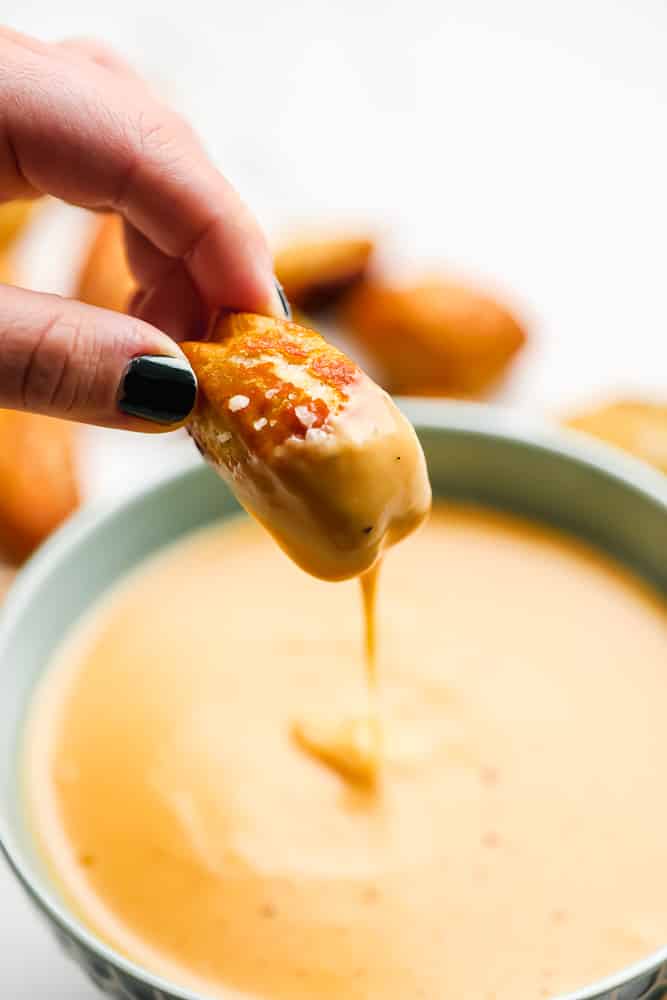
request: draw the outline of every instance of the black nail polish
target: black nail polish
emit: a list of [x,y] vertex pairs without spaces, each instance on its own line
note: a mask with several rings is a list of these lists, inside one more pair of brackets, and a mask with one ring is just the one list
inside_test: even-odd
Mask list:
[[179,423],[188,416],[195,404],[197,389],[196,377],[187,361],[172,357],[143,355],[131,360],[121,380],[118,399],[118,407],[124,413],[162,424]]
[[274,279],[277,292],[287,320],[292,320],[292,311],[282,286],[278,280]]

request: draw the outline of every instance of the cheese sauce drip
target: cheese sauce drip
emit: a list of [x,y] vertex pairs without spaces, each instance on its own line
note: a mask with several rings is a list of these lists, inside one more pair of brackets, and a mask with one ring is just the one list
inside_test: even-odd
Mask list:
[[296,744],[312,757],[327,766],[347,780],[368,789],[374,788],[379,780],[384,739],[379,710],[377,655],[377,594],[381,560],[359,578],[363,628],[363,650],[367,695],[362,699],[360,714],[335,718],[312,715],[294,722],[291,731]]

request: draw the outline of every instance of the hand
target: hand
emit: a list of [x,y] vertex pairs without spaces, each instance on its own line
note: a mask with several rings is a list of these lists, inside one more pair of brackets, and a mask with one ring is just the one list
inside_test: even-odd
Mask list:
[[212,312],[225,307],[285,317],[287,309],[274,281],[270,253],[258,225],[224,177],[215,168],[187,123],[163,104],[124,62],[99,44],[85,42],[43,43],[0,27],[0,201],[50,194],[75,205],[119,212],[124,218],[128,258],[139,288],[127,316],[64,299],[0,285],[0,406],[141,431],[165,429],[185,418],[194,404],[196,380],[176,342],[202,336]]

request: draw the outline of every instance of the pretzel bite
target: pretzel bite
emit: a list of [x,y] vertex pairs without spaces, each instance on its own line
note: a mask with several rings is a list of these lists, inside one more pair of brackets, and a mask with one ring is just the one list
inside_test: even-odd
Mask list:
[[122,219],[117,215],[104,215],[98,220],[92,240],[79,275],[75,296],[87,304],[120,312],[125,312],[132,294],[136,286],[128,264],[125,250]]
[[341,309],[341,319],[384,373],[383,383],[390,392],[412,395],[478,396],[500,378],[526,339],[525,332],[510,312],[493,300],[461,285],[434,278],[412,286],[392,286],[376,283],[364,283],[347,297]]
[[363,277],[367,270],[373,250],[373,242],[367,239],[348,239],[338,238],[295,242],[284,247],[277,252],[274,263],[275,272],[291,304],[306,311],[315,311],[331,304]]
[[0,604],[3,602],[8,592],[14,581],[17,572],[16,567],[5,562],[0,562]]
[[0,204],[0,252],[5,251],[17,238],[25,227],[37,203],[33,200],[14,200]]
[[0,283],[7,284],[12,284],[15,279],[14,270],[9,255],[5,253],[0,253]]
[[0,554],[14,563],[21,563],[78,505],[79,496],[75,470],[74,439],[75,427],[68,422],[24,412],[0,409]]
[[592,435],[629,452],[667,473],[667,405],[631,400],[619,400],[572,416],[565,421],[568,426]]
[[423,452],[413,429],[387,394],[346,357],[315,332],[289,322],[248,314],[231,314],[221,319],[210,342],[186,342],[182,346],[199,379],[198,403],[187,427],[201,451],[230,485],[242,505],[262,523],[297,564],[319,578],[335,580],[358,576],[373,565],[385,549],[415,529],[429,511],[431,495]]

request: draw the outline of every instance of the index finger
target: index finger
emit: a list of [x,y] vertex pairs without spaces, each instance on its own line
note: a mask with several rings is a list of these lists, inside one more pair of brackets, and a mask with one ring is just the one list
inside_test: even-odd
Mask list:
[[207,309],[222,307],[283,315],[274,287],[270,252],[259,226],[232,187],[210,161],[197,137],[183,120],[132,79],[111,73],[93,62],[70,60],[62,49],[5,33],[0,39],[0,197],[12,197],[28,189],[49,193],[73,204],[117,210],[164,255],[183,260]]

